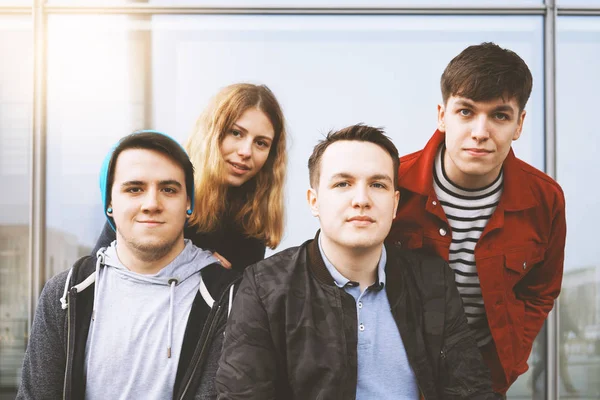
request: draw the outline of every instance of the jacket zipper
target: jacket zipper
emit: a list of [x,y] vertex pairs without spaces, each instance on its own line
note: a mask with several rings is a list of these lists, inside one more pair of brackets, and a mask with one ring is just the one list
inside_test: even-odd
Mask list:
[[210,338],[213,330],[219,317],[222,306],[219,305],[214,313],[207,332],[206,336],[204,338],[200,352],[196,360],[193,364],[194,366],[185,384],[183,391],[179,400],[183,400],[191,383],[192,378],[194,377],[199,366],[204,357],[206,348]]

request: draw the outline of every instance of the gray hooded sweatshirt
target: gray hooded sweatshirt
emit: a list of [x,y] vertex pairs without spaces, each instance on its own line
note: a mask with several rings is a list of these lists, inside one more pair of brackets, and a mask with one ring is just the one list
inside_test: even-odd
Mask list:
[[104,265],[99,264],[97,273],[93,314],[86,346],[85,372],[86,376],[86,400],[117,399],[166,399],[171,398],[179,361],[180,352],[189,314],[201,281],[200,272],[202,268],[217,261],[210,252],[198,248],[185,239],[185,248],[172,262],[153,275],[139,274],[131,271],[121,264],[116,252],[116,242],[106,249],[100,249],[98,256],[104,258]]

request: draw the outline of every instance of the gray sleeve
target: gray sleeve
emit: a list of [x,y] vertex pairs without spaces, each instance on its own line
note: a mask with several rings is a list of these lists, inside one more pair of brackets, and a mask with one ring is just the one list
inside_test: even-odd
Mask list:
[[38,400],[45,399],[58,399],[62,397],[66,359],[66,311],[61,308],[60,300],[64,287],[67,271],[59,274],[46,283],[39,300],[29,338],[23,364],[21,381],[16,400],[33,399]]

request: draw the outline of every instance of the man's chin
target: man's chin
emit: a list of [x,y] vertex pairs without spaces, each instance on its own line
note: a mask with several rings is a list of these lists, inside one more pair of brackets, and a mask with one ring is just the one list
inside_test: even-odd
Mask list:
[[143,260],[149,261],[153,261],[161,258],[168,254],[176,245],[176,241],[169,241],[162,239],[149,239],[140,241],[141,240],[130,241],[129,244],[134,252],[137,253],[138,257]]

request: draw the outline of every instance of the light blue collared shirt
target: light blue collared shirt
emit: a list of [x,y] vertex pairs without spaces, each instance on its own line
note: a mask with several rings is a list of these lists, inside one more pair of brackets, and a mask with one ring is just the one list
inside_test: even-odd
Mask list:
[[384,244],[378,266],[378,274],[376,282],[369,286],[361,293],[359,283],[351,281],[342,275],[333,265],[324,253],[319,235],[318,242],[320,251],[326,267],[333,278],[336,285],[354,297],[357,309],[358,333],[358,373],[356,399],[407,399],[414,400],[419,398],[419,390],[414,373],[410,367],[403,342],[392,314],[385,288],[386,277],[385,270],[387,255]]

